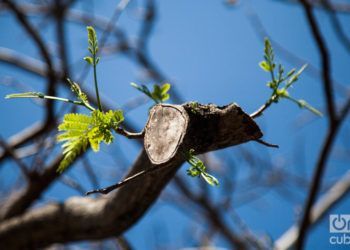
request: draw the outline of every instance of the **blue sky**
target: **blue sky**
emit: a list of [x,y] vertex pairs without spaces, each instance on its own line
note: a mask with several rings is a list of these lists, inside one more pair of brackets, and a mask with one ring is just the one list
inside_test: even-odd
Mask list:
[[[262,59],[263,44],[248,18],[249,13],[255,12],[273,40],[277,41],[294,54],[318,68],[320,60],[302,9],[299,5],[287,4],[283,1],[261,0],[240,1],[236,6],[228,6],[221,1],[202,1],[201,0],[158,1],[157,21],[149,42],[149,55],[179,92],[185,101],[196,101],[221,105],[236,102],[249,114],[265,102],[270,93],[266,84],[270,77],[257,66]],[[326,119],[316,117],[288,101],[281,101],[278,105],[274,105],[266,111],[263,117],[256,120],[263,130],[265,140],[279,145],[280,149],[267,149],[262,146],[251,143],[217,153],[220,157],[226,154],[240,154],[239,147],[243,147],[259,155],[264,155],[273,162],[286,162],[282,167],[292,172],[310,178],[326,129]],[[196,228],[207,225],[198,215],[195,220],[182,209],[166,203],[166,199],[161,198],[142,219],[125,235],[137,249],[152,249],[156,243],[176,249],[195,245]],[[285,199],[273,189],[262,198],[238,208],[237,212],[255,234],[262,236],[266,234],[273,239],[277,238],[295,222],[298,211],[305,197],[305,192],[299,192],[297,199],[292,201]],[[137,65],[123,55],[102,57],[98,71],[102,97],[107,99],[117,108],[140,94],[128,84],[132,82],[141,82],[142,73]],[[35,105],[29,100],[9,100],[0,99],[0,136],[7,138],[43,117],[40,106]],[[100,185],[107,185],[114,182],[123,173],[119,170],[111,177],[107,177],[117,165],[110,155],[117,151],[125,155],[127,163],[131,163],[140,147],[123,138],[117,137],[117,145],[102,148],[102,152],[98,154],[89,154],[92,164],[99,166],[94,170],[102,176]],[[344,85],[349,85],[348,71],[350,58],[335,35],[330,24],[328,14],[317,10],[318,21],[331,53],[333,71],[332,75],[336,81]],[[32,43],[26,40],[26,35],[16,26],[13,17],[1,14],[0,19],[0,46],[9,48],[36,58],[40,58]],[[291,92],[295,97],[304,99],[322,111],[324,101],[320,79],[306,71]],[[69,49],[73,72],[79,72],[84,64],[82,58],[86,53],[86,33],[84,27],[74,24],[68,24]],[[0,63],[0,75],[2,79],[7,76],[15,77],[17,81],[36,90],[43,91],[44,80]],[[331,249],[328,240],[328,222],[327,217],[313,229],[308,241],[307,249]],[[135,13],[135,2],[131,4],[118,22],[133,37],[137,36],[139,21]],[[92,8],[97,15],[111,16],[116,1],[94,1],[94,6],[85,3],[76,7],[90,12]],[[348,162],[330,159],[325,179],[330,183],[346,172],[349,167]],[[138,129],[142,128],[147,118],[149,103],[126,114],[126,119],[136,124]],[[47,199],[62,200],[77,193],[58,183],[51,187],[45,195]],[[0,168],[0,182],[11,184],[18,173],[11,162],[6,162],[5,166]],[[331,213],[349,213],[350,203],[347,199],[337,205]],[[285,65],[287,70],[303,64],[293,64],[276,51],[277,60]],[[52,26],[43,29],[43,33],[50,42],[50,47],[55,48]],[[77,166],[67,174],[86,180],[81,166]],[[0,97],[15,91],[7,86],[0,85]],[[298,147],[304,153],[304,162],[293,160]],[[350,33],[349,16],[341,15],[344,28]],[[296,122],[304,118],[313,120],[302,127],[296,126]],[[92,74],[88,75],[84,84],[92,89]],[[219,237],[216,241],[217,246],[228,246]],[[246,166],[238,166],[240,175],[244,176]],[[198,185],[197,181],[185,178],[194,185]],[[184,176],[185,166],[179,172]],[[342,130],[339,139],[347,132]],[[172,192],[171,184],[167,191]],[[32,19],[35,23],[40,20]],[[215,175],[220,178],[220,173]]]

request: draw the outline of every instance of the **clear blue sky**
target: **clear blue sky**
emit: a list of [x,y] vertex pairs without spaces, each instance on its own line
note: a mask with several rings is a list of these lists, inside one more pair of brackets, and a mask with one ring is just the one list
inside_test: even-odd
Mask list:
[[[262,59],[263,44],[248,18],[249,13],[256,12],[272,39],[319,69],[319,56],[302,10],[298,5],[281,3],[285,1],[260,0],[242,1],[234,7],[229,7],[221,1],[178,1],[158,1],[158,14],[156,24],[149,42],[150,56],[181,94],[184,100],[223,105],[235,101],[248,113],[257,109],[269,97],[269,89],[265,86],[270,77],[257,66]],[[265,116],[256,120],[263,130],[265,140],[279,145],[280,149],[269,149],[253,143],[219,152],[218,156],[229,154],[239,155],[241,147],[268,159],[289,171],[307,178],[311,175],[322,140],[326,132],[326,119],[316,117],[287,101],[282,101],[265,112]],[[173,249],[194,246],[197,226],[205,226],[205,222],[199,217],[188,216],[183,208],[167,204],[165,199],[160,198],[144,217],[125,235],[136,249],[152,249],[156,243]],[[297,213],[303,203],[306,194],[298,187],[288,187],[292,190],[297,188],[296,198],[291,201],[273,188],[260,199],[238,208],[237,212],[255,234],[262,236],[266,234],[273,239],[278,238],[297,218]],[[109,100],[117,107],[139,95],[128,83],[139,82],[141,74],[137,65],[124,56],[103,57],[99,66],[99,78],[102,97]],[[122,138],[117,138],[117,145],[106,147],[98,154],[88,154],[101,178],[101,186],[113,183],[121,174],[121,170],[111,171],[123,162],[130,163],[137,154],[139,147]],[[7,138],[43,117],[40,107],[27,100],[17,100],[9,101],[0,98],[0,136]],[[350,58],[335,36],[326,13],[318,11],[317,16],[332,57],[333,76],[335,80],[344,85],[349,85],[349,66]],[[13,18],[7,15],[0,15],[0,47],[7,47],[36,58],[40,58],[32,43],[26,40],[26,35],[16,26]],[[319,109],[323,111],[323,97],[320,78],[314,77],[308,68],[291,92],[295,97],[305,99]],[[70,58],[74,72],[79,72],[84,64],[82,58],[86,53],[86,33],[84,27],[69,23],[68,30]],[[3,82],[6,76],[14,77],[17,81],[41,92],[46,81],[0,63],[0,77]],[[307,249],[329,249],[328,216],[310,234]],[[135,4],[131,4],[119,21],[120,26],[136,37],[139,27],[139,22],[134,11]],[[325,183],[331,183],[348,170],[350,163],[334,159],[333,155],[328,165]],[[50,200],[62,200],[69,196],[78,194],[57,182],[44,196]],[[137,125],[140,130],[146,121],[149,104],[127,113],[126,119]],[[116,1],[93,1],[95,14],[110,17]],[[8,162],[0,170],[0,181],[5,185],[13,182],[17,172],[12,163]],[[348,198],[335,208],[331,213],[349,213],[350,203]],[[287,69],[303,65],[292,63],[276,51],[277,60],[283,63]],[[83,169],[78,165],[67,174],[84,179]],[[53,26],[43,30],[54,50]],[[127,159],[116,163],[109,154],[121,151]],[[341,16],[344,27],[350,34],[350,16]],[[0,97],[15,91],[7,86],[0,85]],[[249,168],[246,164],[236,166],[240,176],[244,176]],[[310,118],[312,121],[301,127],[297,126],[297,121]],[[86,3],[75,7],[89,11],[93,8]],[[92,87],[92,75],[89,75],[85,84]],[[216,239],[217,246],[226,246],[222,239]],[[340,145],[346,131],[341,131],[339,142]],[[187,178],[188,182],[198,185],[197,181]],[[300,151],[305,160],[296,160],[295,157],[300,157]],[[186,166],[179,171],[184,177]],[[215,175],[220,179],[220,172]],[[170,184],[168,191],[173,191]]]

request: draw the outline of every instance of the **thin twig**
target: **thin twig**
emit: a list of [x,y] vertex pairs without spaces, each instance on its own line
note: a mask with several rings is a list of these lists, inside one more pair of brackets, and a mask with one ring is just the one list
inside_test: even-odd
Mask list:
[[279,146],[278,145],[269,143],[264,141],[265,140],[260,139],[256,139],[255,141],[268,147],[279,148]]
[[322,70],[324,94],[326,99],[327,109],[328,111],[329,121],[331,125],[335,122],[336,116],[336,108],[334,102],[333,85],[331,77],[331,69],[330,56],[324,38],[323,38],[315,16],[310,5],[309,1],[305,0],[299,0],[302,5],[309,25],[312,32],[313,36],[321,57]]
[[[15,15],[18,21],[22,26],[28,35],[33,41],[37,47],[41,55],[46,63],[47,68],[46,75],[48,80],[47,89],[47,94],[52,96],[56,96],[56,83],[57,81],[52,60],[50,56],[49,50],[43,40],[39,33],[29,21],[25,14],[18,6],[14,1],[4,0],[2,1],[10,8]],[[49,123],[54,120],[54,102],[47,102],[46,107],[46,122]]]
[[144,130],[140,132],[130,132],[120,127],[119,127],[115,129],[115,132],[128,138],[129,139],[140,139],[144,137]]
[[123,180],[113,185],[109,186],[105,188],[98,189],[92,190],[87,192],[86,195],[88,195],[96,193],[107,194],[112,191],[121,187],[146,175],[147,174],[148,174],[161,169],[162,168],[158,166],[154,166],[146,170],[143,170],[131,176],[126,178]]
[[0,145],[3,149],[16,163],[25,177],[29,179],[30,179],[30,173],[28,169],[28,168],[16,154],[12,149],[12,148],[8,146],[6,142],[0,137]]

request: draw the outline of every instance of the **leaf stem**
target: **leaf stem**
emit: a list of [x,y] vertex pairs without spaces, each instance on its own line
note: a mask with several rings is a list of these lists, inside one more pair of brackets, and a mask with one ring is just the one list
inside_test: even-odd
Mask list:
[[32,98],[47,99],[65,102],[83,106],[92,111],[96,110],[95,109],[87,103],[86,103],[82,101],[77,101],[65,98],[53,96],[45,95],[41,93],[35,92],[26,92],[28,93],[12,94],[8,95],[4,98],[10,99],[11,98]]
[[43,97],[39,97],[37,98],[46,99],[56,100],[59,101],[66,102],[78,105],[83,106],[92,111],[96,110],[91,106],[88,104],[81,101],[76,101],[65,98],[52,96],[44,95]]
[[102,107],[100,99],[98,86],[97,75],[96,59],[96,55],[94,52],[93,57],[93,66],[94,82],[96,95],[98,107],[99,110],[102,111]]

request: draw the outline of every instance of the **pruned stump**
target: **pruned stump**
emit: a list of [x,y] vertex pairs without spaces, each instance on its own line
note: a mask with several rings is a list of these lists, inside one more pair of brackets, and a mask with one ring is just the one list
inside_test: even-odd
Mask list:
[[196,154],[203,153],[243,143],[252,140],[257,140],[263,135],[258,126],[251,117],[247,114],[236,104],[231,104],[221,107],[212,104],[206,105],[195,103],[188,103],[181,105],[159,104],[154,106],[150,111],[149,119],[145,127],[144,147],[149,158],[152,164],[157,165],[165,164],[170,161],[176,156],[194,148]]
[[179,105],[160,104],[155,106],[151,109],[149,119],[145,128],[144,146],[149,158],[153,164],[158,165],[169,161],[175,155],[182,143],[187,129],[189,118],[185,109]]

